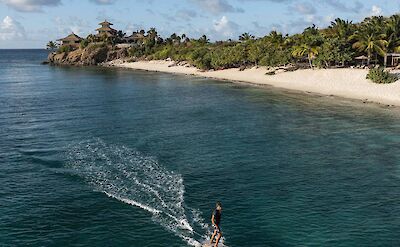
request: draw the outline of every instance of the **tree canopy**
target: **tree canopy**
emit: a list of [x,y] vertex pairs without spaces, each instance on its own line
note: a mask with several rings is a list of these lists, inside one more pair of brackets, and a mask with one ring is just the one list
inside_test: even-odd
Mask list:
[[[236,41],[232,40],[211,42],[206,35],[197,38],[189,38],[186,34],[179,35],[175,33],[164,39],[160,37],[156,29],[152,28],[146,32],[142,30],[134,33],[140,37],[133,41],[129,50],[130,55],[139,59],[155,60],[169,58],[176,61],[186,61],[202,69],[222,69],[246,66],[281,66],[289,64],[308,66],[312,68],[319,67],[346,66],[354,63],[355,57],[364,56],[368,58],[368,65],[372,61],[377,64],[383,64],[383,58],[387,53],[400,52],[400,14],[389,17],[376,16],[367,18],[360,23],[356,23],[338,18],[331,22],[331,25],[323,29],[319,29],[315,25],[308,27],[301,33],[290,35],[281,33],[277,31],[273,31],[263,37],[256,37],[249,33],[243,33]],[[113,39],[106,37],[102,38],[89,35],[84,43],[101,41],[113,45],[124,41],[125,33],[119,31],[117,37]]]

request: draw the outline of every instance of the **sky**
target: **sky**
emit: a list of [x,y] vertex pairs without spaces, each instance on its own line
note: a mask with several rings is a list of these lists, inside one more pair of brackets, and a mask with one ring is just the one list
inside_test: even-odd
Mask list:
[[106,19],[114,24],[114,28],[130,34],[137,30],[155,27],[162,36],[166,37],[173,33],[181,34],[185,33],[188,37],[197,38],[205,34],[212,40],[237,39],[240,34],[248,32],[259,37],[267,34],[273,30],[291,34],[296,33],[313,24],[321,28],[328,26],[332,20],[338,17],[356,22],[360,21],[369,16],[376,15],[388,16],[400,12],[400,0],[0,0],[0,49],[25,48],[44,48],[48,41],[62,38],[73,32],[83,37],[95,32],[99,22]]

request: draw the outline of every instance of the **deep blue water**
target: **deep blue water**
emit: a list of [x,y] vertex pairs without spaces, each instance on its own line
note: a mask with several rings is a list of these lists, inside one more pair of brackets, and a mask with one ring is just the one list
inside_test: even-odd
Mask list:
[[0,246],[183,246],[202,241],[208,230],[211,212],[217,199],[223,203],[222,228],[227,246],[336,246],[400,246],[400,110],[341,99],[315,96],[276,89],[255,87],[192,77],[117,69],[58,67],[39,65],[47,54],[40,50],[0,50]]

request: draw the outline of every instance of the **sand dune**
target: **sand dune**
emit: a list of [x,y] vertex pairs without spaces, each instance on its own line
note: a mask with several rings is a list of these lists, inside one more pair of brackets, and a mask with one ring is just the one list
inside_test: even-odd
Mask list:
[[202,72],[194,67],[179,66],[175,66],[174,62],[164,61],[138,61],[140,62],[123,63],[114,65],[119,67],[143,70],[173,73],[192,75],[211,78],[245,82],[263,85],[269,85],[286,89],[297,90],[321,94],[338,96],[347,98],[356,99],[390,105],[400,106],[400,81],[390,84],[376,84],[366,79],[368,71],[363,69],[352,69],[348,68],[342,69],[314,69],[299,70],[292,72],[284,72],[273,75],[266,75],[267,68],[254,68],[241,71],[238,69],[229,69],[217,71]]

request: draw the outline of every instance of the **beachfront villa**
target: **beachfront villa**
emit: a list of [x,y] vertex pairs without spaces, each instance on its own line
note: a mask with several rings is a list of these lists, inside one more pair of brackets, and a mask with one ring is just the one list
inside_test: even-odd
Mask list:
[[399,65],[400,57],[400,53],[386,53],[384,59],[384,66],[387,67],[395,67]]
[[71,34],[64,38],[56,40],[61,42],[61,46],[69,46],[78,47],[83,39],[74,33],[71,33]]
[[111,37],[115,37],[117,34],[117,30],[116,30],[111,27],[112,23],[111,23],[106,20],[98,24],[101,26],[101,27],[95,30],[99,32],[98,33],[97,36],[102,37],[102,36]]

